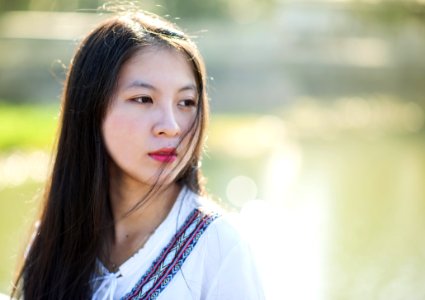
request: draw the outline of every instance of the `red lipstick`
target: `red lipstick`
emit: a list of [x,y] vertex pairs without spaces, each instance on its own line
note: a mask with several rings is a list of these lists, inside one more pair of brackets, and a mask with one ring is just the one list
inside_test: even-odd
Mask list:
[[155,160],[161,162],[166,163],[170,163],[176,160],[177,156],[176,149],[174,148],[161,148],[161,149],[148,153],[149,156]]

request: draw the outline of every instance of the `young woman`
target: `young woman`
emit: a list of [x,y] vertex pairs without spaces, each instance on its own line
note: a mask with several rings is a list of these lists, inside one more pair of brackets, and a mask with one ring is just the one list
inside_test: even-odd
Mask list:
[[199,166],[208,114],[205,69],[197,48],[187,36],[170,23],[156,16],[143,13],[133,13],[114,17],[102,23],[83,40],[72,61],[64,90],[60,132],[54,164],[39,225],[24,262],[13,295],[27,300],[38,299],[263,299],[262,292],[248,248],[237,232],[215,207],[204,198]]

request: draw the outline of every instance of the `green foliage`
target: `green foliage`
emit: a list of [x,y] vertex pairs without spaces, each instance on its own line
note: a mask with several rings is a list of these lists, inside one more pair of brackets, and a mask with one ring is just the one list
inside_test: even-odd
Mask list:
[[28,0],[17,0],[13,1],[5,0],[0,0],[0,12],[14,10],[27,10],[29,6],[30,1]]
[[425,5],[419,1],[407,0],[386,0],[372,3],[363,1],[353,1],[352,6],[353,12],[363,19],[375,24],[379,24],[391,28],[397,28],[404,23],[410,21],[416,21],[425,24]]
[[41,192],[41,183],[28,182],[22,185],[9,187],[0,190],[0,239],[4,246],[0,248],[0,292],[6,293],[10,290],[10,283],[15,274],[16,265],[22,256],[25,248],[26,239],[30,236],[34,219],[38,205],[35,199]]
[[131,10],[135,8],[145,9],[162,15],[166,14],[174,18],[181,18],[188,19],[234,17],[237,14],[244,14],[248,11],[261,12],[271,11],[275,6],[276,0],[253,1],[231,0],[232,1],[216,0],[184,0],[168,1],[162,0],[128,1],[86,0],[61,0],[53,1],[37,0],[33,1],[25,0],[16,0],[14,1],[0,0],[0,12],[19,10],[59,11],[95,11],[104,7],[122,10]]
[[9,151],[14,149],[43,148],[47,148],[51,146],[55,135],[58,111],[58,108],[54,105],[45,106],[23,105],[18,106],[14,105],[0,104],[0,151]]

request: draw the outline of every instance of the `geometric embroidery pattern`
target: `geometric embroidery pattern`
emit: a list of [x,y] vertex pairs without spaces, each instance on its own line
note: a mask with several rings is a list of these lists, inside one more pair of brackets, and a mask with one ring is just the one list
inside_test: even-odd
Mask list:
[[155,260],[147,271],[136,284],[130,292],[120,299],[127,300],[134,299],[153,300],[157,298],[181,268],[186,259],[190,254],[201,236],[212,221],[219,217],[219,214],[215,212],[206,212],[199,209],[194,209],[187,218],[183,224],[166,247],[162,250],[160,254]]

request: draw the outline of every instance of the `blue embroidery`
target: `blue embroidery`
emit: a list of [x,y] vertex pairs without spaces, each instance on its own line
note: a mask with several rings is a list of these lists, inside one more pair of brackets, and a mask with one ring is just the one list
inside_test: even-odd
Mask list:
[[173,278],[176,273],[180,270],[187,257],[189,256],[199,239],[207,228],[219,215],[218,213],[210,213],[202,211],[198,209],[194,209],[192,213],[187,218],[184,223],[167,246],[163,249],[158,257],[152,264],[148,270],[129,293],[122,298],[122,300],[136,299],[153,300],[157,298]]

